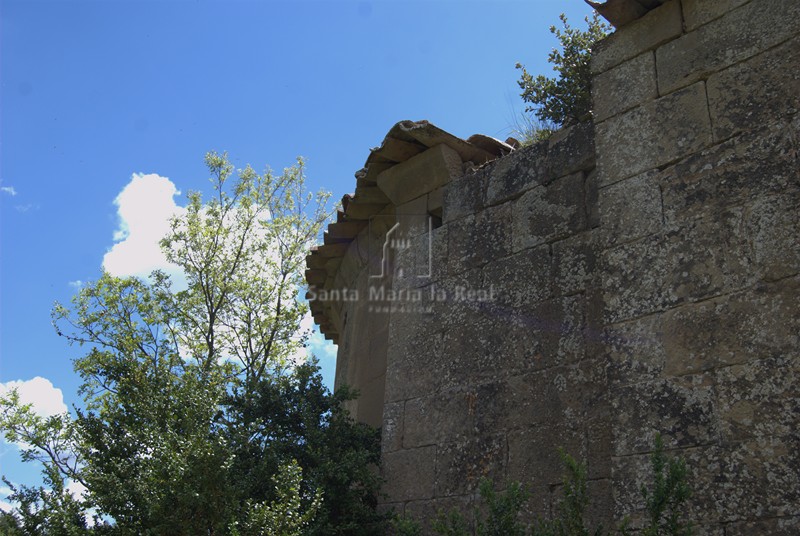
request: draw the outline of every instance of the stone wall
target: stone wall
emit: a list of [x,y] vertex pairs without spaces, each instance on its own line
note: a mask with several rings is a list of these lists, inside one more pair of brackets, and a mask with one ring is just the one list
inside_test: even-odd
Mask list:
[[[532,492],[528,513],[549,514],[561,493],[560,447],[588,464],[592,520],[611,524],[630,514],[634,530],[643,524],[642,486],[656,432],[661,434],[670,453],[686,458],[694,491],[690,514],[699,535],[796,534],[800,531],[800,114],[800,0],[670,0],[601,42],[593,56],[594,123],[572,126],[543,142],[480,165],[508,148],[481,137],[458,140],[415,127],[394,133],[406,144],[371,156],[358,188],[378,186],[391,201],[380,213],[389,218],[387,226],[362,228],[332,270],[319,278],[327,288],[362,287],[361,299],[318,308],[317,320],[338,339],[337,386],[347,382],[365,393],[351,408],[360,420],[382,425],[382,463],[387,507],[425,521],[455,506],[471,516],[478,479],[485,475],[501,486],[510,481],[522,481]],[[406,245],[391,258],[391,277],[378,283],[367,275],[391,222],[404,223]],[[382,309],[364,298],[376,283],[394,292]]]
[[608,429],[609,407],[604,403],[603,364],[586,328],[598,319],[591,240],[598,222],[593,127],[587,123],[560,133],[550,141],[523,149],[450,182],[444,194],[442,226],[417,236],[415,246],[400,253],[398,263],[405,268],[432,252],[433,278],[396,280],[394,285],[419,290],[431,307],[424,313],[392,313],[389,331],[382,456],[388,504],[412,517],[431,518],[439,508],[458,507],[470,513],[479,478],[485,475],[499,484],[520,479],[536,491],[527,508],[533,513],[546,513],[562,477],[557,448],[562,445],[576,456],[592,460],[591,488],[599,506],[610,506],[610,442],[593,440]]
[[638,491],[656,431],[663,435],[667,448],[687,459],[694,492],[691,514],[700,534],[797,534],[800,530],[800,374],[800,170],[798,166],[800,123],[800,2],[793,0],[686,0],[670,2],[602,42],[593,59],[600,227],[596,243],[599,280],[603,296],[604,354],[608,361],[608,395],[611,405],[613,499],[616,517],[644,507]]

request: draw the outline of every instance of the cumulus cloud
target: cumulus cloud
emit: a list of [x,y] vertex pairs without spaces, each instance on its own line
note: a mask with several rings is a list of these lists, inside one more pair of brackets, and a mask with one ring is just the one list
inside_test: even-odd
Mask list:
[[103,261],[103,268],[114,276],[136,276],[145,277],[155,270],[163,270],[178,279],[182,279],[179,268],[167,262],[159,246],[159,241],[169,232],[169,221],[171,217],[179,215],[185,210],[175,203],[174,197],[180,194],[176,187],[168,178],[153,174],[143,174],[135,173],[114,201],[118,211],[119,225],[113,236],[115,243],[105,255]]
[[21,380],[17,380],[0,383],[0,396],[5,395],[16,388],[22,404],[31,404],[33,411],[43,417],[47,417],[63,413],[69,410],[64,402],[62,391],[54,386],[48,379],[38,376],[26,381]]
[[18,194],[13,186],[2,186],[4,187],[0,187],[0,191],[4,193],[8,194],[12,196],[16,196]]
[[82,483],[75,481],[69,479],[66,489],[72,496],[79,500],[84,499],[86,494],[88,490]]
[[307,347],[308,357],[315,356],[320,363],[331,360],[335,362],[337,354],[337,346],[330,341],[326,340],[317,328],[314,329],[307,343]]

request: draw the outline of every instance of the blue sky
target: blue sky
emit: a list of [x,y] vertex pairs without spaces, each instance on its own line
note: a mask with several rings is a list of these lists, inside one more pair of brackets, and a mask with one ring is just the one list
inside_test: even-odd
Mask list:
[[[81,349],[68,347],[52,330],[49,314],[54,300],[68,302],[77,282],[98,278],[105,254],[114,246],[121,219],[114,201],[138,173],[169,178],[153,186],[162,190],[132,198],[129,209],[148,218],[174,201],[180,207],[188,190],[208,190],[203,156],[208,150],[228,151],[235,165],[280,169],[305,156],[310,188],[330,190],[337,199],[354,189],[353,173],[363,165],[370,147],[377,146],[396,121],[427,119],[460,137],[481,133],[505,139],[524,105],[518,95],[516,62],[523,62],[531,72],[552,73],[545,60],[555,41],[548,29],[564,11],[575,25],[591,12],[581,0],[470,1],[466,0],[392,1],[199,1],[0,1],[0,379],[1,383],[45,378],[29,385],[30,396],[42,398],[42,408],[77,403],[78,378],[73,374],[71,361]],[[15,446],[0,444],[0,471],[18,482],[31,481],[31,471],[20,466]],[[327,381],[332,385],[335,349],[316,338],[313,350],[320,359]],[[154,207],[147,195],[164,203]],[[171,197],[170,186],[184,194]]]

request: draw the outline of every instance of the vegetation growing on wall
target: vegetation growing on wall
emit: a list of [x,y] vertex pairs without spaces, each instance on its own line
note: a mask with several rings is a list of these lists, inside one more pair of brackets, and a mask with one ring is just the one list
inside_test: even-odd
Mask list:
[[564,29],[551,26],[550,30],[560,42],[560,49],[553,49],[547,59],[557,74],[554,78],[541,75],[533,76],[522,64],[517,63],[516,68],[523,71],[518,83],[522,90],[521,97],[528,105],[524,111],[533,114],[540,122],[538,127],[530,130],[528,136],[532,142],[547,138],[554,128],[585,120],[591,116],[591,83],[590,60],[592,47],[609,32],[610,27],[600,20],[599,16],[596,12],[592,18],[585,18],[588,27],[585,31],[570,26],[564,13],[560,17]]
[[[482,504],[475,511],[475,522],[473,527],[458,510],[441,511],[432,526],[436,533],[445,536],[602,536],[614,534],[625,536],[630,535],[627,518],[616,530],[608,531],[601,526],[589,527],[585,515],[589,502],[586,465],[577,461],[564,451],[559,450],[565,469],[562,485],[562,498],[556,508],[555,515],[550,518],[538,517],[532,520],[526,520],[521,511],[530,494],[517,482],[512,482],[503,493],[495,491],[494,483],[487,479],[481,479],[478,489]],[[687,479],[686,463],[680,458],[669,458],[665,455],[662,438],[657,434],[651,458],[652,480],[650,487],[643,486],[641,490],[647,509],[647,524],[640,533],[645,536],[692,536],[691,525],[685,519],[685,503],[691,494]],[[399,536],[415,536],[421,533],[420,525],[413,520],[401,517],[394,522],[395,533]]]

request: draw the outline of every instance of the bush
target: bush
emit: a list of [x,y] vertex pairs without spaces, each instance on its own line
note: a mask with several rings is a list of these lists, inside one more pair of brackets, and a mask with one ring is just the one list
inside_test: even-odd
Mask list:
[[522,64],[517,63],[516,68],[523,70],[518,84],[522,90],[521,97],[529,105],[525,112],[533,112],[541,121],[564,125],[589,119],[591,111],[591,79],[590,64],[591,50],[594,44],[606,35],[611,28],[600,20],[596,12],[593,17],[585,19],[589,29],[585,31],[569,26],[565,15],[561,14],[560,19],[564,26],[563,31],[553,26],[549,29],[560,42],[561,50],[553,49],[547,59],[559,76],[552,78],[530,74]]
[[[530,494],[517,482],[510,484],[504,492],[496,492],[491,481],[482,478],[479,485],[479,493],[485,508],[475,510],[475,529],[470,531],[469,524],[455,508],[448,513],[441,510],[433,524],[434,532],[444,536],[551,536],[602,536],[615,533],[625,536],[629,535],[627,518],[616,531],[608,532],[601,526],[588,529],[585,520],[585,513],[589,503],[586,465],[577,461],[563,450],[559,450],[565,468],[562,499],[551,518],[538,518],[527,524],[520,513]],[[691,494],[687,481],[687,472],[683,458],[666,458],[661,437],[657,434],[653,452],[651,456],[652,484],[650,489],[643,485],[641,491],[644,498],[650,523],[641,530],[642,536],[692,536],[691,524],[682,520],[685,513],[685,503]],[[419,525],[413,520],[402,517],[397,519],[394,526],[396,536],[418,536],[421,532]]]

